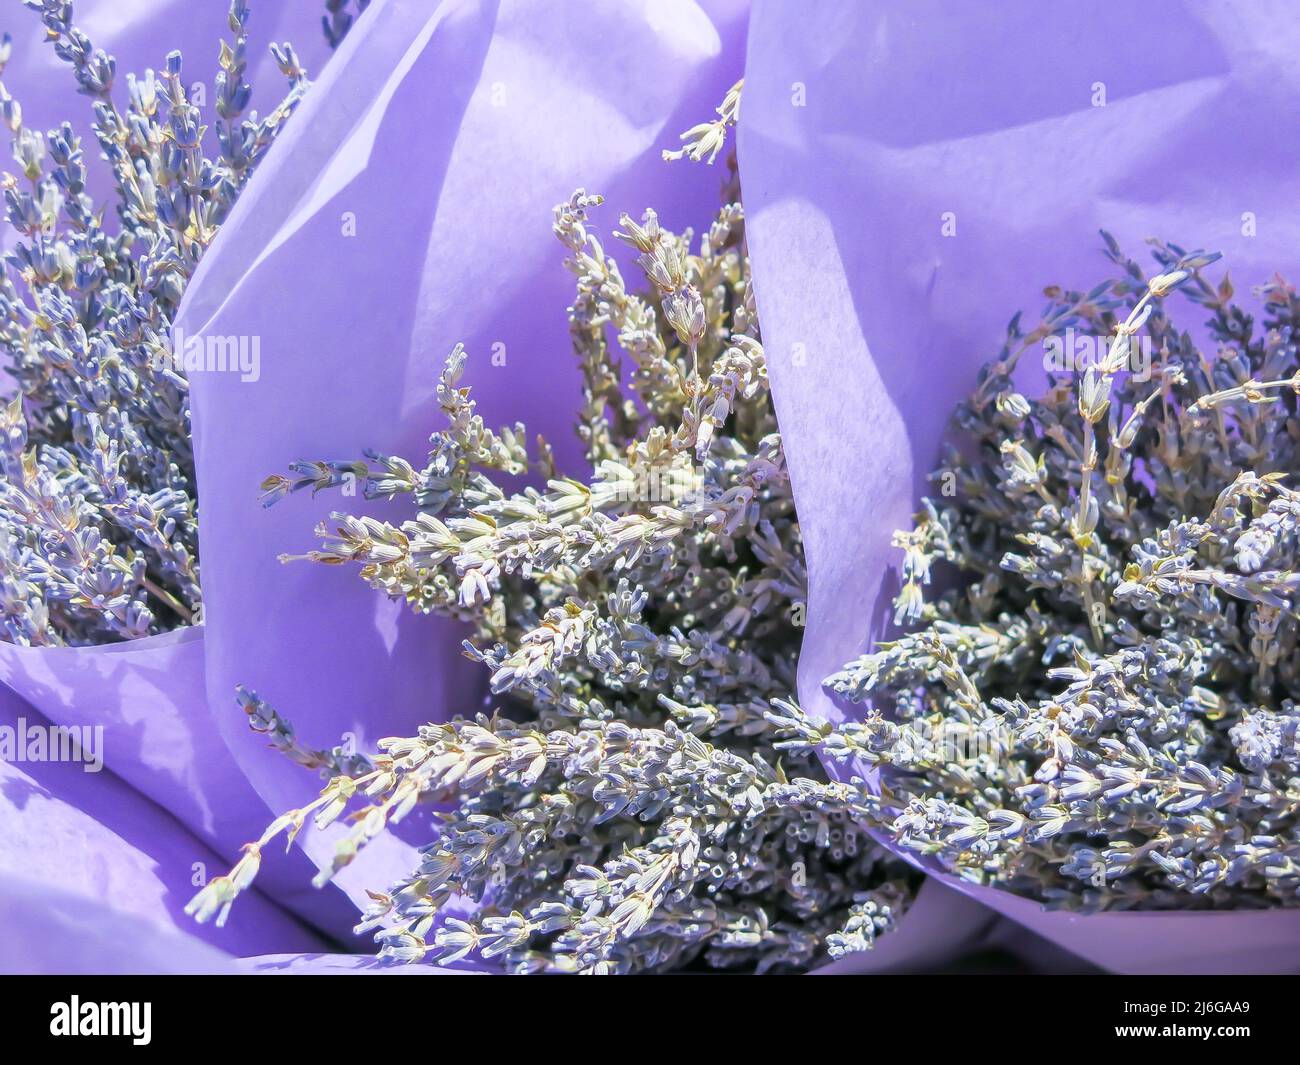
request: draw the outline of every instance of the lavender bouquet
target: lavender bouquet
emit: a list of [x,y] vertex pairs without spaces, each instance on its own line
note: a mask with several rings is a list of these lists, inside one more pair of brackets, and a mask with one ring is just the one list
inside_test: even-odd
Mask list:
[[[901,918],[917,886],[907,867],[878,850],[855,815],[853,789],[827,782],[811,750],[781,755],[770,716],[774,702],[793,690],[806,579],[795,511],[768,389],[738,200],[729,201],[699,240],[667,230],[651,210],[638,222],[623,214],[616,236],[635,249],[650,292],[631,293],[588,218],[602,200],[581,190],[555,209],[554,227],[578,287],[568,315],[584,396],[576,428],[594,475],[581,480],[559,476],[545,440],[530,463],[523,425],[491,431],[459,383],[467,354],[459,345],[448,359],[437,392],[446,427],[433,433],[425,466],[373,452],[360,461],[305,461],[263,483],[269,504],[293,491],[359,485],[368,499],[410,500],[416,512],[400,525],[337,513],[318,530],[325,544],[305,557],[329,565],[357,564],[369,585],[421,612],[439,612],[473,626],[465,654],[488,669],[501,709],[423,727],[415,737],[382,740],[378,757],[348,764],[299,752],[284,721],[250,691],[240,697],[254,727],[330,780],[317,800],[278,819],[227,876],[208,882],[188,909],[221,924],[276,836],[329,825],[357,798],[363,802],[318,884],[350,864],[361,848],[424,801],[450,805],[414,872],[373,900],[357,931],[376,928],[383,958],[452,963],[474,954],[520,971],[621,972],[680,968],[696,961],[763,972],[867,950]],[[711,122],[686,134],[691,157],[715,156],[740,104],[737,85]],[[532,466],[547,488],[507,492],[498,480]],[[447,917],[453,899],[472,909]]]
[[[247,4],[237,0],[230,7],[231,42],[222,42],[215,101],[217,154],[205,157],[200,109],[191,102],[179,52],[170,53],[163,74],[127,75],[127,105],[120,111],[112,96],[117,64],[72,24],[72,4],[61,0],[28,0],[95,111],[94,135],[115,179],[115,218],[89,194],[81,141],[67,122],[47,137],[23,124],[21,105],[0,86],[0,103],[22,177],[6,176],[6,214],[17,235],[0,282],[0,354],[18,388],[3,410],[4,448],[0,462],[0,534],[5,640],[26,646],[71,646],[135,639],[194,623],[202,603],[198,572],[196,500],[186,373],[204,366],[174,344],[170,326],[189,279],[254,169],[306,88],[305,76],[291,47],[272,46],[290,86],[285,100],[264,118],[243,115],[252,89],[245,80]],[[7,34],[0,52],[0,70],[12,45]]]
[[[1294,697],[1296,495],[1284,482],[1295,467],[1295,398],[1300,389],[1294,342],[1297,306],[1294,289],[1279,277],[1262,288],[1266,318],[1261,325],[1234,303],[1231,283],[1210,284],[1201,272],[1219,257],[1157,243],[1158,273],[1150,278],[1111,241],[1107,250],[1125,276],[1084,293],[1053,290],[1043,323],[1026,332],[1013,320],[1006,345],[954,418],[964,452],[952,447],[914,528],[895,539],[906,552],[895,620],[918,630],[884,643],[827,680],[833,691],[855,700],[877,695],[868,717],[838,731],[832,755],[889,767],[885,825],[898,845],[933,857],[960,876],[1073,909],[1245,909],[1298,904],[1294,777],[1299,767]],[[1101,357],[1079,372],[1057,370],[1041,400],[1025,400],[1010,377],[1026,352],[1075,331],[1111,339]],[[1219,349],[1213,359],[1171,320],[1163,299],[1176,285],[1211,314],[1206,330]],[[925,595],[939,564],[951,565],[966,579],[938,596]]]

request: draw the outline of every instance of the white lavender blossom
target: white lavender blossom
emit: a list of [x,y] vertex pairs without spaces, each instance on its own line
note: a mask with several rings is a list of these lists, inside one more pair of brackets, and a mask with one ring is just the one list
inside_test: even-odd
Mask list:
[[682,148],[675,150],[664,150],[661,155],[666,162],[686,158],[697,162],[703,161],[711,165],[725,144],[727,127],[739,123],[743,78],[730,87],[717,111],[717,119],[699,124],[681,134]]

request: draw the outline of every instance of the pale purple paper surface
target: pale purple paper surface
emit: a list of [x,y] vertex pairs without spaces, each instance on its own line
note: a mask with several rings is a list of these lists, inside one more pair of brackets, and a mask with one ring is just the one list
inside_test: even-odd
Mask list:
[[[777,408],[799,509],[811,580],[808,626],[800,666],[800,694],[806,709],[837,721],[856,710],[830,700],[819,683],[884,631],[899,561],[890,533],[909,524],[950,412],[998,345],[1012,312],[1037,312],[1046,283],[1088,288],[1104,269],[1097,229],[1107,227],[1135,255],[1148,235],[1221,250],[1240,290],[1295,268],[1300,231],[1293,200],[1300,146],[1277,127],[1300,103],[1295,63],[1300,29],[1279,5],[1147,4],[1140,9],[1012,2],[989,8],[930,2],[792,5],[759,1],[751,17],[739,150],[759,308]],[[1300,969],[1300,910],[1231,914],[1100,915],[1082,921],[1000,892],[950,884],[1099,965],[1121,971],[1272,971]],[[1242,236],[1243,212],[1254,212],[1258,236]],[[940,235],[946,211],[955,214],[956,236]],[[1105,83],[1106,107],[1091,106],[1097,83]]]
[[[66,648],[29,648],[0,643],[0,679],[53,724],[74,727],[102,725],[105,737],[105,762],[117,777],[165,810],[182,825],[223,857],[209,870],[213,875],[224,872],[245,842],[257,838],[272,815],[231,756],[208,708],[204,684],[202,626],[144,639],[100,647]],[[312,866],[296,850],[289,858],[273,857],[259,880],[260,889],[271,892],[280,903],[334,937],[348,936],[356,911],[336,888],[320,892],[311,888]]]
[[132,915],[77,894],[53,890],[49,885],[0,873],[0,926],[5,932],[0,941],[0,972],[8,974],[63,975],[176,974],[235,974],[240,971],[230,956],[185,931]]
[[[207,941],[233,953],[265,952],[273,941],[283,950],[311,950],[323,942],[258,892],[250,894],[246,913],[234,913],[226,930],[193,926],[180,912],[193,893],[195,871],[220,872],[225,861],[162,809],[118,779],[108,767],[92,773],[78,762],[30,762],[0,760],[0,879],[20,881],[60,895],[77,897],[132,927],[145,924],[163,931],[183,927],[192,939]],[[87,945],[52,931],[41,937],[37,928],[11,919],[14,909],[0,896],[0,972],[57,970],[65,954],[71,960]],[[8,691],[0,690],[0,726],[17,730],[45,724],[41,716]],[[111,922],[104,918],[102,934],[112,933]],[[111,733],[105,732],[105,744],[111,748]]]

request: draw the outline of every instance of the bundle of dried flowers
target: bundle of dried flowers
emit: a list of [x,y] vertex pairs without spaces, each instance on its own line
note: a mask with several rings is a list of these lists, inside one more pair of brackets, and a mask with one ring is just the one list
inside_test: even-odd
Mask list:
[[[1153,242],[1160,273],[1150,278],[1107,237],[1107,254],[1124,276],[1083,293],[1054,290],[1042,324],[1026,334],[1013,319],[1002,354],[982,370],[974,394],[956,410],[959,442],[933,477],[940,490],[896,542],[905,552],[896,619],[915,629],[859,658],[827,682],[836,693],[874,703],[864,721],[827,735],[794,716],[788,723],[794,746],[884,767],[888,787],[875,815],[900,846],[933,856],[954,873],[1066,908],[1247,908],[1295,904],[1300,882],[1297,609],[1300,496],[1284,482],[1297,468],[1300,302],[1280,277],[1263,286],[1263,323],[1233,304],[1230,281],[1213,286],[1201,274],[1218,256]],[[1047,366],[1059,371],[1060,335],[1069,328],[1110,342],[1083,372],[1052,373],[1042,399],[1027,400],[1010,376],[1023,352],[1045,342]],[[1175,326],[1163,300],[1175,286],[1210,313],[1205,332],[1215,352]],[[954,567],[956,580],[939,595],[924,592],[936,562]]]
[[[869,947],[894,925],[913,895],[914,876],[867,837],[856,787],[828,782],[813,751],[780,754],[772,707],[793,690],[806,586],[798,524],[769,392],[737,198],[724,206],[692,252],[692,233],[670,233],[651,210],[638,222],[625,215],[615,236],[634,247],[651,288],[644,296],[630,291],[588,220],[602,198],[580,191],[555,209],[554,228],[578,287],[568,318],[583,385],[577,429],[594,473],[582,479],[559,476],[544,440],[530,464],[523,425],[491,431],[459,383],[466,355],[459,346],[448,359],[437,392],[447,426],[434,433],[424,466],[376,453],[361,461],[304,462],[264,483],[269,504],[294,491],[361,483],[368,498],[408,499],[415,513],[399,525],[339,513],[318,530],[324,546],[305,557],[327,564],[358,564],[363,580],[416,609],[462,619],[474,628],[465,653],[488,668],[500,711],[423,727],[416,737],[381,741],[379,756],[341,772],[332,757],[290,752],[332,776],[317,800],[278,819],[229,874],[209,883],[190,904],[190,913],[222,921],[274,837],[335,821],[356,795],[366,797],[322,882],[352,861],[358,850],[424,799],[446,810],[417,870],[375,900],[357,931],[374,929],[385,958],[449,962],[476,955],[518,971],[621,972],[702,964],[750,969],[795,968]],[[259,727],[292,748],[292,730],[264,702],[246,691],[240,699]],[[738,106],[738,86],[714,123],[686,135],[715,154]],[[532,469],[547,487],[508,493],[498,481]],[[452,900],[470,904],[471,916],[445,916]]]
[[[115,178],[116,223],[88,193],[82,144],[69,123],[44,135],[23,125],[21,107],[0,84],[0,116],[13,134],[13,154],[22,174],[4,176],[6,216],[18,234],[0,278],[0,352],[18,389],[0,408],[0,589],[5,641],[28,645],[81,645],[137,638],[192,622],[201,609],[193,454],[191,449],[187,353],[174,351],[170,327],[186,285],[252,172],[300,100],[308,82],[291,46],[271,45],[290,86],[287,97],[265,117],[244,113],[252,90],[245,80],[248,10],[245,0],[233,0],[215,84],[217,155],[205,156],[202,116],[181,76],[181,54],[172,52],[161,75],[128,76],[125,109],[113,100],[116,63],[75,26],[68,0],[24,0],[40,16],[57,55],[71,66],[81,92],[94,102],[95,136]],[[0,50],[0,72],[11,48],[7,34]]]

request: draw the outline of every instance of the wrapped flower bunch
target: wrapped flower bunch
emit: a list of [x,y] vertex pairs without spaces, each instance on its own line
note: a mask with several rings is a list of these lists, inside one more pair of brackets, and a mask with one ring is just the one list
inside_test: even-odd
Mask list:
[[[437,389],[442,418],[423,466],[380,453],[349,461],[304,461],[263,483],[268,504],[294,491],[363,486],[363,496],[413,503],[415,515],[398,524],[337,513],[318,530],[324,544],[304,557],[320,564],[355,567],[370,586],[418,611],[443,613],[473,626],[464,653],[490,671],[494,710],[424,727],[413,737],[383,740],[376,758],[333,775],[315,803],[281,816],[229,874],[208,883],[189,906],[199,919],[224,917],[276,836],[324,826],[357,806],[323,883],[422,800],[450,806],[409,877],[373,896],[359,931],[375,928],[384,958],[452,963],[471,955],[521,971],[620,972],[690,966],[792,968],[870,948],[903,914],[915,890],[915,874],[873,842],[854,812],[854,790],[828,781],[812,751],[782,753],[771,709],[793,690],[806,583],[797,519],[772,407],[744,240],[742,204],[730,200],[699,238],[665,228],[651,209],[638,222],[625,213],[614,236],[633,247],[649,288],[631,292],[594,226],[602,198],[580,190],[554,210],[554,228],[578,287],[568,314],[583,402],[575,426],[594,474],[581,480],[562,476],[544,439],[530,460],[524,425],[490,430],[460,380],[467,355],[459,345],[448,358]],[[713,122],[689,132],[691,155],[716,154],[740,99],[737,85]],[[250,691],[240,697],[255,726],[272,731],[279,717]],[[546,487],[507,491],[502,481],[533,469]],[[452,899],[475,903],[465,916],[446,916]]]
[[[21,102],[0,88],[0,103],[20,174],[5,176],[5,212],[16,234],[0,284],[0,344],[8,373],[16,385],[4,408],[4,475],[0,482],[0,541],[3,545],[4,640],[27,646],[85,645],[136,639],[194,623],[202,608],[197,543],[197,504],[188,397],[188,373],[206,368],[207,352],[175,345],[170,327],[189,279],[258,164],[308,85],[292,48],[276,46],[276,58],[290,85],[286,99],[266,116],[247,115],[247,3],[233,2],[215,84],[215,146],[204,142],[206,129],[183,76],[180,52],[168,54],[164,71],[127,76],[126,105],[114,103],[115,62],[72,23],[71,2],[33,2],[57,53],[95,109],[94,136],[112,172],[115,200],[110,209],[88,191],[84,146],[68,121],[47,135],[24,124]],[[256,373],[252,352],[228,353],[243,374]]]

